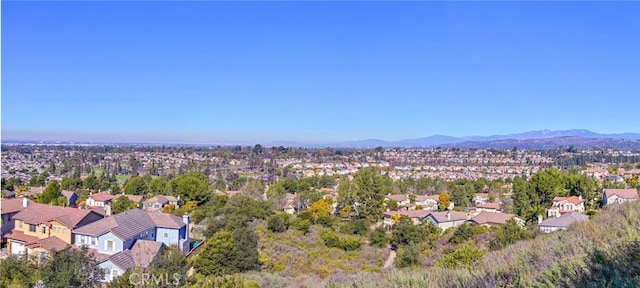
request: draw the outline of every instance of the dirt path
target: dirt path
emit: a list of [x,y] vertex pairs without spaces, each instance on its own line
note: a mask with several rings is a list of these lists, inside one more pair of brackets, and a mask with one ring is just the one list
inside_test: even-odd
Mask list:
[[387,259],[384,264],[383,269],[386,268],[390,268],[394,263],[396,256],[396,251],[394,250],[390,250],[390,253]]

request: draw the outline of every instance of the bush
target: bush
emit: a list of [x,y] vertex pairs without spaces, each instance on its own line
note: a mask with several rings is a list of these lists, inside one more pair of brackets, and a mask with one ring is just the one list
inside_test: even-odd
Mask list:
[[482,226],[470,223],[464,223],[456,228],[452,236],[449,240],[450,243],[458,244],[463,243],[470,239],[475,235],[482,234],[488,232],[488,229]]
[[311,225],[311,221],[307,219],[303,219],[298,217],[291,222],[291,224],[295,229],[300,231],[304,234],[307,234],[309,231]]
[[370,241],[371,245],[379,247],[383,247],[387,245],[388,244],[390,240],[384,227],[379,227],[370,233]]
[[342,249],[346,251],[352,251],[360,249],[362,245],[362,241],[360,237],[355,236],[351,236],[341,237],[335,232],[331,230],[326,230],[321,233],[320,237],[322,238],[324,242],[327,247],[333,247]]
[[277,233],[286,231],[289,227],[290,223],[290,218],[289,214],[283,213],[279,214],[270,216],[267,220],[267,229]]
[[417,245],[408,245],[404,247],[397,250],[397,254],[396,267],[401,268],[413,266],[417,266],[422,264],[421,252]]

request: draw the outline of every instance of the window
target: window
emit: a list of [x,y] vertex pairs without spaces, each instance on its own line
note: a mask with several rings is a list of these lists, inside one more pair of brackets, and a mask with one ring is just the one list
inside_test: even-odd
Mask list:
[[67,228],[63,228],[63,234],[66,234],[67,232]]
[[112,277],[115,278],[119,276],[119,271],[114,269],[113,271],[112,269]]
[[81,245],[82,244],[86,244],[86,240],[85,236],[81,235],[78,236],[80,240]]
[[23,221],[19,221],[19,228],[23,228]]
[[169,233],[168,232],[164,232],[164,238],[168,238],[169,237]]
[[115,242],[111,240],[107,240],[105,244],[106,246],[106,250],[109,251],[115,251],[114,243]]
[[42,226],[42,234],[46,234],[46,226]]
[[91,237],[91,245],[94,245],[95,247],[96,243],[96,238],[95,237]]
[[36,232],[36,225],[30,224],[29,225],[29,231],[32,232]]

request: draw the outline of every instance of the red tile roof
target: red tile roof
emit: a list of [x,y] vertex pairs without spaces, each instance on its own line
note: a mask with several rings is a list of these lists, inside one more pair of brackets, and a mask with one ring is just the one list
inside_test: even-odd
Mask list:
[[115,197],[115,196],[108,193],[103,192],[103,193],[94,194],[89,196],[91,198],[95,201],[102,202],[106,202],[114,199]]
[[576,196],[571,196],[569,197],[554,197],[553,202],[555,203],[563,201],[567,201],[573,204],[577,205],[585,201]]
[[24,198],[18,198],[6,199],[2,198],[1,200],[0,198],[0,208],[1,214],[13,213],[21,211],[25,208],[22,204],[22,199]]
[[21,231],[16,230],[14,229],[11,233],[5,236],[5,238],[10,239],[16,240],[22,242],[26,244],[37,243],[39,239],[38,237],[26,235]]
[[624,199],[639,199],[638,191],[635,189],[605,189],[604,192],[607,198],[609,198],[614,195]]
[[472,221],[478,224],[493,224],[502,225],[506,224],[506,222],[516,216],[517,215],[505,213],[494,213],[485,211],[481,211],[481,212],[472,218],[471,221]]
[[28,206],[20,212],[15,215],[13,219],[18,219],[30,224],[36,224],[47,223],[50,221],[56,220],[70,228],[76,228],[81,221],[91,213],[97,213],[91,210],[56,206],[36,203],[32,201],[29,201]]

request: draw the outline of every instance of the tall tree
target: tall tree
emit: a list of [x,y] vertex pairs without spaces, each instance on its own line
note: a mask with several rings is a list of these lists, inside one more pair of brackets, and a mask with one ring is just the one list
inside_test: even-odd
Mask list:
[[207,276],[211,275],[218,276],[233,274],[239,272],[235,265],[238,247],[235,245],[232,233],[227,231],[218,231],[203,245],[205,245],[202,250],[194,261],[194,267],[195,271],[203,275]]
[[351,184],[355,195],[354,207],[359,218],[365,218],[372,222],[374,222],[382,218],[384,211],[384,200],[386,196],[392,192],[392,186],[393,182],[391,178],[385,175],[381,175],[380,171],[374,167],[368,167],[360,170],[354,174],[354,178]]

